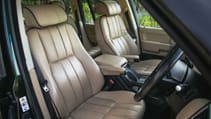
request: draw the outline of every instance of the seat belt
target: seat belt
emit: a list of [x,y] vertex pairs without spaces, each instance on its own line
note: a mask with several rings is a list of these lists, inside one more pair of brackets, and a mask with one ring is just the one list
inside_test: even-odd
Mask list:
[[125,15],[128,23],[129,29],[132,31],[130,32],[129,32],[132,38],[135,38],[137,41],[137,37],[136,37],[134,28],[131,26],[133,26],[131,20],[129,16],[129,12],[127,11],[126,10]]
[[57,108],[56,107],[56,106],[53,101],[49,93],[50,90],[49,89],[47,84],[48,84],[47,80],[45,79],[37,63],[33,57],[34,67],[35,65],[35,70],[37,74],[38,78],[38,80],[42,89],[42,92],[47,106],[51,117],[51,119],[61,119],[61,117]]

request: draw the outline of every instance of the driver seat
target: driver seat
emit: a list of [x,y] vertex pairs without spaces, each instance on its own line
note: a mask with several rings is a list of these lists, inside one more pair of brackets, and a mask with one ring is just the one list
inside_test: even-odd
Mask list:
[[[135,71],[143,76],[149,76],[154,70],[157,67],[161,60],[156,59],[144,60],[140,61],[138,48],[136,44],[127,31],[124,23],[121,17],[120,18],[121,9],[119,4],[114,0],[99,0],[96,5],[95,8],[96,13],[100,14],[101,16],[97,19],[96,20],[96,36],[99,46],[104,54],[111,54],[127,58],[130,61],[132,61],[130,65]],[[133,60],[137,60],[139,62],[134,62]]]
[[63,9],[56,5],[41,5],[37,6],[26,6],[23,10],[25,21],[26,26],[29,28],[27,32],[28,39],[32,54],[43,76],[48,82],[49,92],[53,102],[60,115],[62,119],[127,119],[142,119],[145,109],[145,104],[143,100],[139,102],[134,101],[134,93],[127,91],[114,91],[110,92],[106,91],[101,91],[104,84],[103,76],[99,68],[92,58],[88,54],[85,50],[80,41],[73,27],[67,23],[67,17]]

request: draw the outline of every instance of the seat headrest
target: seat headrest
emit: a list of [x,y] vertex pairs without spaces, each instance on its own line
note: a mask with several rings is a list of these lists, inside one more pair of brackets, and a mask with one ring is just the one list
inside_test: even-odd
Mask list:
[[115,1],[111,0],[106,0],[102,1],[103,0],[100,1],[96,4],[95,11],[100,14],[103,15],[109,16],[119,14],[121,13],[121,9],[119,4]]
[[51,1],[50,4],[57,5],[65,10],[65,5],[63,1],[59,0],[57,1]]
[[53,5],[53,4],[51,5],[44,5],[30,6],[24,7],[23,11],[23,15],[25,19],[25,23],[27,28],[29,28],[33,27],[38,28],[45,27],[58,24],[63,23],[67,21],[67,16],[63,8],[62,8],[57,5]]

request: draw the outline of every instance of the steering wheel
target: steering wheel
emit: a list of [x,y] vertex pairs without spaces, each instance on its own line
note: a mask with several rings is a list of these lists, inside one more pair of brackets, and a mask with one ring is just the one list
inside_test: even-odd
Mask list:
[[145,97],[153,88],[157,84],[161,81],[161,80],[168,72],[176,63],[181,57],[183,55],[183,51],[179,48],[176,46],[174,46],[167,56],[156,68],[152,73],[146,80],[144,83],[137,92],[134,97],[135,100],[138,101],[139,101]]

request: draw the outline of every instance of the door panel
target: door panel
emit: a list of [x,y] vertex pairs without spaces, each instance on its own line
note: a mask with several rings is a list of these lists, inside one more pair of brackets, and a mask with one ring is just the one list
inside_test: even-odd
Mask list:
[[174,45],[175,43],[173,41],[168,35],[165,31],[160,28],[146,27],[145,28],[141,28],[139,29],[140,33],[139,35],[140,35],[141,40],[142,52],[144,53],[156,55],[161,56],[166,56],[169,51]]

